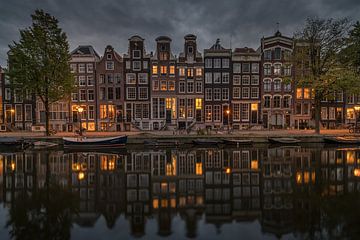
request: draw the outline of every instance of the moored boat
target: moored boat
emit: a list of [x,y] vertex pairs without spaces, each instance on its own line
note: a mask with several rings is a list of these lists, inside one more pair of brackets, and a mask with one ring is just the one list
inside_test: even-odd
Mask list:
[[144,140],[144,145],[154,147],[175,147],[181,145],[182,143],[177,140],[172,141],[170,140]]
[[249,139],[223,139],[223,143],[229,145],[248,145],[253,143],[253,141]]
[[294,138],[287,138],[284,137],[280,138],[268,138],[268,140],[270,143],[281,144],[296,144],[301,142],[301,140]]
[[358,137],[346,136],[342,137],[341,136],[337,137],[324,137],[324,141],[325,143],[342,144],[360,144],[360,138]]
[[221,140],[213,139],[195,139],[197,140],[193,140],[192,143],[196,145],[216,145],[222,143],[222,141]]
[[70,138],[64,137],[64,139],[63,137],[64,147],[73,148],[78,148],[89,147],[94,148],[113,147],[117,147],[125,145],[127,141],[127,136],[116,136],[118,137],[98,138]]

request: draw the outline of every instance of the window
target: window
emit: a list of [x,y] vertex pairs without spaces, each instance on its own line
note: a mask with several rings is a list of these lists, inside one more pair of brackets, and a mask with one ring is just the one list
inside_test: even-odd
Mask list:
[[153,83],[153,89],[154,91],[158,91],[159,89],[159,81],[158,80],[154,80]]
[[310,99],[310,89],[308,88],[304,88],[304,99]]
[[89,121],[90,120],[94,120],[95,116],[95,107],[91,105],[89,106],[88,107],[89,115],[88,116]]
[[187,92],[189,93],[193,93],[194,91],[194,83],[192,82],[187,82]]
[[85,73],[85,64],[80,64],[78,65],[79,71],[77,72],[81,73]]
[[269,79],[264,79],[264,91],[266,92],[271,91],[271,80]]
[[108,100],[113,100],[113,96],[114,98],[113,93],[113,87],[108,87]]
[[139,99],[144,100],[146,100],[148,97],[148,88],[146,87],[140,87],[139,90]]
[[139,73],[138,76],[138,80],[139,84],[147,84],[148,82],[148,77],[147,73]]
[[250,73],[250,63],[243,63],[242,66],[242,72],[245,73]]
[[116,87],[115,90],[115,99],[119,100],[121,97],[121,88],[120,87]]
[[22,93],[21,89],[15,89],[14,92],[14,102],[17,103],[21,103],[22,101]]
[[259,76],[257,75],[252,75],[251,78],[251,85],[259,85]]
[[133,57],[134,59],[138,59],[141,58],[141,51],[139,50],[133,50]]
[[302,99],[302,88],[297,88],[296,91],[296,98],[298,99]]
[[290,107],[291,103],[290,105],[291,97],[289,96],[284,96],[283,99],[283,107],[286,108],[290,108]]
[[75,64],[70,64],[71,73],[75,73],[76,71],[77,65]]
[[212,106],[210,105],[206,105],[205,108],[205,120],[208,121],[212,121]]
[[225,58],[223,59],[222,60],[222,68],[229,68],[229,59]]
[[267,60],[271,60],[271,50],[265,50],[264,55],[264,59]]
[[22,121],[22,105],[15,105],[15,121]]
[[215,72],[217,73],[213,73],[214,80],[214,84],[217,83],[221,83],[221,73]]
[[179,76],[185,76],[185,68],[181,67],[180,69],[179,67]]
[[309,115],[310,111],[309,110],[309,106],[311,106],[307,103],[304,103],[303,106],[303,114],[305,115]]
[[205,83],[210,84],[212,83],[212,73],[211,72],[207,72],[206,74],[205,72]]
[[106,70],[114,70],[114,62],[112,61],[106,61]]
[[239,75],[234,75],[233,78],[233,85],[241,85],[241,76]]
[[126,69],[130,69],[131,67],[130,61],[126,61]]
[[242,76],[242,85],[250,85],[250,76],[249,76],[245,75],[247,76]]
[[264,64],[264,75],[271,75],[271,64]]
[[301,114],[301,110],[302,104],[300,103],[296,103],[295,112],[295,114],[300,115]]
[[279,79],[275,79],[274,82],[274,91],[281,91],[281,80]]
[[259,88],[257,87],[252,87],[251,90],[251,98],[256,99],[259,97]]
[[233,73],[241,73],[241,63],[234,63],[233,66]]
[[169,70],[170,75],[175,75],[175,66],[171,65],[170,68],[170,72]]
[[212,68],[212,59],[205,59],[205,68]]
[[94,90],[90,89],[89,91],[88,89],[88,101],[94,101],[95,99],[95,97]]
[[233,90],[233,98],[236,99],[240,99],[241,95],[241,92],[240,94],[241,88],[239,87],[234,87]]
[[80,101],[86,101],[86,90],[84,89],[80,89]]
[[160,87],[161,91],[166,91],[167,89],[167,81],[166,80],[162,80],[161,82],[160,80]]
[[94,86],[95,83],[94,78],[92,75],[88,75],[87,78],[87,85],[90,86]]
[[105,100],[106,98],[106,90],[103,86],[102,88],[101,86],[99,96],[100,100]]
[[175,81],[169,81],[168,84],[168,90],[171,91],[175,91]]
[[214,91],[214,100],[216,101],[220,101],[221,99],[221,89],[219,88],[215,88]]
[[222,83],[226,83],[225,84],[229,83],[229,73],[222,73]]
[[235,121],[239,121],[240,119],[240,104],[238,103],[234,103],[233,106],[233,120]]
[[120,73],[116,73],[115,76],[115,83],[120,84],[122,79],[122,75]]
[[5,100],[11,100],[11,89],[9,88],[5,88]]
[[79,76],[79,86],[86,86],[86,80],[85,76]]
[[259,73],[259,63],[252,63],[251,66],[251,72],[254,73]]
[[113,74],[106,74],[107,82],[109,84],[113,84]]
[[25,107],[25,121],[31,121],[32,119],[32,105],[28,104],[26,104]]
[[264,96],[264,108],[270,108],[271,98],[270,96]]
[[279,96],[274,96],[273,107],[276,108],[280,108],[281,106],[281,97]]
[[188,68],[187,71],[187,76],[188,78],[192,78],[193,76],[193,70],[195,69],[192,68]]
[[281,64],[274,64],[274,75],[281,75]]
[[136,88],[134,87],[128,87],[127,90],[127,99],[130,100],[135,100],[136,98]]
[[158,66],[154,65],[152,67],[152,73],[153,75],[157,75],[158,73]]
[[136,74],[134,73],[127,73],[126,76],[126,83],[129,84],[136,84]]
[[201,77],[202,75],[202,69],[200,68],[196,68],[196,76]]
[[107,54],[107,60],[112,60],[112,54]]
[[141,70],[141,61],[133,61],[133,69],[134,71],[138,71]]
[[284,91],[288,92],[291,91],[291,83],[285,83],[283,84],[284,90]]
[[185,82],[180,82],[179,85],[179,93],[185,93]]
[[326,107],[322,107],[321,110],[321,119],[327,119],[328,118],[327,109]]
[[214,59],[214,68],[221,68],[221,59]]
[[210,88],[206,88],[205,91],[205,100],[207,101],[211,101],[212,99],[212,89]]
[[335,108],[333,107],[329,107],[329,117],[328,115],[329,119],[333,120],[334,118],[335,120]]
[[148,69],[148,61],[143,61],[143,69]]
[[221,110],[220,112],[221,106],[219,105],[214,105],[213,108],[214,108],[213,115],[214,121],[218,121],[218,123],[221,119],[221,113],[220,115]]
[[244,121],[249,121],[249,104],[245,103],[243,104],[241,104],[241,111],[240,116],[241,114],[241,120]]
[[284,68],[284,75],[286,76],[290,76],[291,74],[291,65],[285,65]]
[[274,59],[276,60],[280,60],[281,58],[281,48],[275,48],[274,55]]
[[78,101],[78,93],[72,93],[71,95],[72,101]]
[[166,75],[167,73],[167,66],[162,66],[160,67],[161,73],[162,75]]
[[105,82],[105,75],[104,74],[100,74],[99,80],[99,84],[104,84]]
[[225,100],[229,100],[229,89],[227,88],[223,88],[222,91],[222,99]]
[[190,99],[192,98],[188,99],[187,100],[187,116],[188,118],[192,118],[193,117],[194,107],[194,99]]
[[249,87],[243,87],[242,90],[242,98],[246,99],[250,97],[250,94]]
[[196,93],[202,93],[202,82],[198,81],[196,83]]

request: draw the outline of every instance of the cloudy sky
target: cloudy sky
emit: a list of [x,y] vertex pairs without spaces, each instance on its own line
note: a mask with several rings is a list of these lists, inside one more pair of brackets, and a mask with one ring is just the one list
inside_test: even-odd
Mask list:
[[276,32],[278,21],[282,33],[290,36],[300,28],[306,18],[310,16],[329,17],[348,17],[355,21],[360,19],[360,0],[354,0],[205,0],[0,0],[0,65],[6,64],[6,53],[8,49],[8,44],[19,38],[19,29],[28,27],[31,23],[30,14],[37,8],[41,8],[55,16],[59,19],[60,25],[68,35],[69,40],[72,49],[81,44],[89,44],[94,46],[98,53],[102,56],[105,45],[111,44],[120,53],[127,52],[127,41],[130,36],[137,34],[145,38],[147,51],[153,51],[155,43],[154,39],[160,35],[167,35],[173,39],[173,51],[177,56],[183,47],[183,36],[191,32],[198,36],[198,43],[201,50],[209,47],[215,42],[216,38],[220,38],[223,45],[229,47],[231,42],[233,47],[249,47],[258,48],[261,36],[268,36]]

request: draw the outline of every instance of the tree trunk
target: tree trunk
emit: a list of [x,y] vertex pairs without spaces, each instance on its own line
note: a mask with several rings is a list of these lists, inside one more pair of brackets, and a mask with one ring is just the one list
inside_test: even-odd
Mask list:
[[46,136],[50,136],[50,116],[49,105],[49,101],[47,100],[46,99],[44,103],[45,109],[45,113],[46,129]]
[[320,134],[320,126],[321,110],[321,98],[317,95],[319,94],[315,94],[315,107],[314,105],[315,109],[315,132],[316,134]]

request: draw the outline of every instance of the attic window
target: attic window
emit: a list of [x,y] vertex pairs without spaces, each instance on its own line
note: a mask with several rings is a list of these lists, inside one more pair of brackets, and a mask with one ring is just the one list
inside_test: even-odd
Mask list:
[[107,60],[112,60],[112,54],[107,54]]
[[140,54],[140,50],[133,50],[133,58],[139,59],[141,57]]
[[188,53],[193,53],[193,48],[194,47],[190,46],[188,48]]

